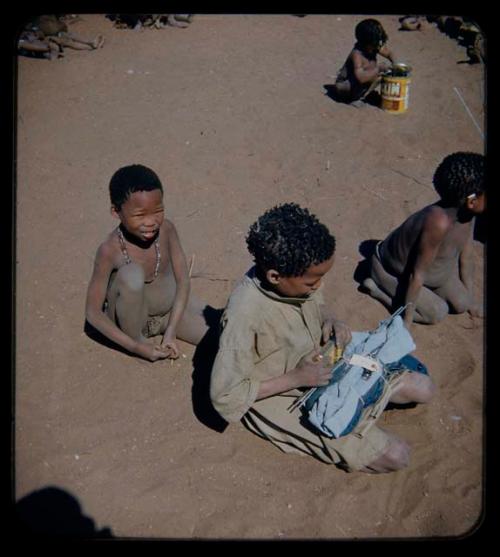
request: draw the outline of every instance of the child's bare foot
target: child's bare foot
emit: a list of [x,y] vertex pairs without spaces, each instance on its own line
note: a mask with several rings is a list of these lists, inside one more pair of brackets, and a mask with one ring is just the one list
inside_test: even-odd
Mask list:
[[47,59],[52,60],[64,57],[64,54],[62,48],[57,47],[51,43],[50,49],[51,50],[43,55],[47,58]]
[[169,25],[181,28],[185,28],[189,26],[189,23],[188,23],[184,21],[178,21],[175,16],[174,14],[169,14],[167,18],[167,21]]
[[92,47],[93,49],[97,49],[102,47],[104,43],[104,38],[102,35],[98,35],[94,40],[92,43]]

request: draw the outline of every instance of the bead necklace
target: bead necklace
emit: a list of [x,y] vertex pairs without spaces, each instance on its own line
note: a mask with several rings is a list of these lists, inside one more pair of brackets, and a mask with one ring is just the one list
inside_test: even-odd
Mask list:
[[[153,278],[149,281],[144,281],[147,283],[153,282],[158,275],[161,258],[159,243],[159,231],[154,243],[156,254],[156,263]],[[118,236],[122,253],[125,259],[126,264],[132,263],[130,258],[125,244],[125,240],[121,229],[118,226]]]

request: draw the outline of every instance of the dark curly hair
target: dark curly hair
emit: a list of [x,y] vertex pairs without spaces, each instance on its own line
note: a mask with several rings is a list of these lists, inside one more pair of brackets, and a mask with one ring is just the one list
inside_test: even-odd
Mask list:
[[358,23],[355,28],[355,35],[356,39],[361,46],[370,46],[379,47],[388,41],[388,36],[379,21],[375,19],[369,18],[370,19],[365,19]]
[[484,173],[485,159],[484,155],[468,152],[456,152],[445,157],[436,170],[433,179],[434,187],[441,198],[446,204],[458,207],[463,204],[467,196],[471,194],[479,194],[484,192]]
[[109,188],[111,203],[118,211],[132,193],[139,191],[150,191],[158,189],[163,193],[162,183],[154,171],[140,164],[134,164],[120,168],[115,172],[110,181]]
[[335,239],[326,226],[319,222],[317,218],[307,210],[294,203],[286,203],[272,208],[263,214],[250,228],[246,240],[249,252],[253,255],[255,263],[259,268],[265,271],[272,269],[278,271],[281,276],[288,277],[302,276],[310,266],[319,264],[329,259],[335,251]]

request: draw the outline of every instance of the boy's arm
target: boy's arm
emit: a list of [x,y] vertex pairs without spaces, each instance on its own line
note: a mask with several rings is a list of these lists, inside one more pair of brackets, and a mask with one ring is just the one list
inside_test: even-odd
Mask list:
[[463,283],[468,291],[468,292],[472,294],[473,286],[473,274],[474,268],[472,258],[472,249],[473,227],[471,227],[471,232],[469,237],[459,256],[459,270],[460,278]]
[[135,354],[152,361],[167,357],[166,353],[151,344],[137,342],[122,331],[116,326],[102,310],[105,299],[110,275],[113,270],[112,255],[110,249],[106,244],[102,244],[98,250],[95,259],[93,273],[88,286],[86,302],[86,319],[92,326],[109,339],[128,351]]
[[474,301],[473,290],[473,283],[474,267],[472,255],[473,241],[473,226],[472,224],[470,235],[459,257],[459,272],[460,278],[469,293],[470,299],[470,306],[468,310],[471,315],[478,317],[482,317],[483,313],[482,309],[478,303]]
[[354,75],[358,82],[362,84],[368,83],[372,83],[378,76],[380,72],[378,65],[372,68],[367,68],[363,66],[364,58],[360,52],[354,49],[350,56],[352,61]]
[[417,253],[413,267],[414,268],[408,269],[408,281],[405,296],[404,304],[409,306],[405,311],[403,318],[406,327],[409,329],[413,321],[416,302],[420,290],[424,284],[426,274],[436,257],[440,246],[445,236],[449,229],[449,223],[448,219],[445,215],[432,213],[427,216],[418,242]]
[[264,380],[260,380],[255,377],[255,347],[258,342],[258,336],[249,319],[249,315],[239,311],[231,317],[224,316],[222,322],[224,330],[220,338],[220,345],[214,363],[210,380],[210,398],[215,409],[227,422],[237,422],[246,413],[255,401],[265,398],[303,386],[316,386],[328,384],[331,376],[331,369],[323,367],[322,362],[313,362],[314,354],[304,358],[295,369],[272,378]]
[[330,366],[325,367],[318,357],[318,353],[314,353],[302,360],[296,368],[278,377],[266,380],[260,382],[256,400],[262,399],[294,389],[301,387],[315,387],[328,385],[332,375],[332,371]]
[[174,343],[172,352],[174,356],[178,356],[178,351],[175,345],[176,331],[179,322],[182,316],[188,300],[190,289],[189,274],[185,255],[180,242],[175,226],[170,221],[166,221],[169,252],[176,284],[176,292],[167,327],[163,337],[162,346],[166,346],[167,344]]
[[379,50],[378,54],[389,60],[394,64],[395,62],[395,58],[394,53],[386,46],[388,45],[383,45],[381,49]]

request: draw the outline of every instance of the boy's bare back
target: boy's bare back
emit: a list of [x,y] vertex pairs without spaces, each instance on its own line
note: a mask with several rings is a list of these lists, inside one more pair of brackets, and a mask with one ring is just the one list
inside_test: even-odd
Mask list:
[[413,214],[389,235],[379,248],[382,261],[387,270],[397,276],[402,276],[408,263],[414,261],[418,254],[422,255],[431,252],[432,261],[426,270],[424,284],[429,287],[436,288],[446,283],[452,274],[457,272],[457,260],[470,238],[472,231],[472,220],[467,222],[459,222],[450,217],[447,211],[437,204],[432,204]]

